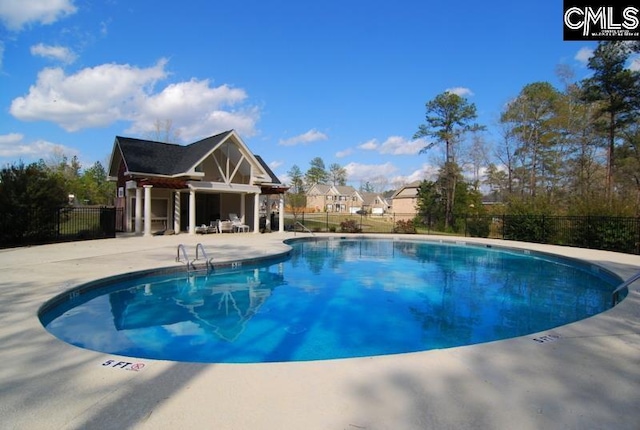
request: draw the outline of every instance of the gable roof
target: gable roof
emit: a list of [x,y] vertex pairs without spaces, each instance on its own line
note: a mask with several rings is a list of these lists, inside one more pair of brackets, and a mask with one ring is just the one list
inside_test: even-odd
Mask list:
[[358,194],[356,189],[354,187],[350,186],[342,186],[338,185],[334,187],[338,192],[341,195],[347,196],[351,196],[357,194]]
[[373,193],[365,192],[361,194],[363,200],[363,204],[368,205],[373,205],[376,199],[379,199],[381,205],[388,205],[388,203],[385,197],[378,193]]
[[418,194],[418,190],[422,181],[415,181],[411,183],[404,186],[397,191],[391,198],[394,199],[407,198],[411,199],[412,198],[416,198]]
[[256,155],[255,156],[255,157],[261,165],[262,167],[270,178],[272,184],[282,184],[281,182],[276,176],[270,168],[260,156]]
[[116,136],[109,166],[109,176],[113,178],[117,177],[120,161],[124,161],[126,173],[132,175],[147,175],[163,177],[169,177],[192,176],[196,171],[197,166],[233,135],[235,139],[230,140],[236,144],[236,149],[257,169],[256,178],[260,178],[259,182],[268,185],[283,185],[262,158],[252,153],[237,135],[233,129],[187,145],[181,145],[126,137]]
[[[227,137],[233,131],[228,131],[185,146],[174,144],[126,137],[116,136],[112,160],[118,148],[128,172],[172,176],[189,171],[201,159]],[[116,176],[117,172],[110,171],[111,176]],[[111,164],[110,169],[118,168]]]
[[331,186],[324,184],[314,184],[314,185],[310,187],[306,194],[311,195],[328,195],[332,188]]

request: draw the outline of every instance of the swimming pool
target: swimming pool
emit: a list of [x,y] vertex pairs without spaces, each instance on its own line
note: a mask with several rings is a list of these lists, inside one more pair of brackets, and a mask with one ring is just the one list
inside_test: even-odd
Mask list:
[[82,348],[134,357],[193,362],[229,362],[233,363],[298,361],[356,357],[419,351],[480,343],[520,336],[546,330],[594,315],[611,307],[611,293],[620,279],[598,267],[569,259],[531,252],[470,245],[463,242],[434,242],[380,239],[318,239],[291,241],[292,251],[288,256],[252,264],[239,263],[232,268],[216,268],[212,273],[188,274],[183,272],[131,274],[95,283],[55,298],[43,306],[39,317],[47,330],[60,339]]

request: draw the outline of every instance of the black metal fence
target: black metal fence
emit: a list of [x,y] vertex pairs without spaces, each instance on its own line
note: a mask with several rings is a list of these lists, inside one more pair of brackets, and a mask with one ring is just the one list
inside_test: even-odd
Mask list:
[[[640,218],[628,217],[584,216],[553,216],[504,215],[488,217],[468,216],[465,223],[465,235],[502,238],[502,239],[569,246],[612,251],[635,254],[640,254]],[[486,231],[487,235],[473,234],[474,231]]]
[[316,213],[303,213],[295,214],[289,213],[285,214],[285,230],[302,230],[307,229],[313,232],[340,232],[383,233],[391,233],[398,232],[398,222],[403,223],[407,221],[411,221],[415,218],[415,214],[393,214],[389,213],[385,214],[356,214],[334,213],[329,212],[323,213],[318,212]]
[[[582,216],[518,216],[514,215],[482,216],[467,215],[457,218],[453,231],[446,234],[493,238],[606,250],[640,255],[640,218],[628,217]],[[411,214],[400,214],[396,213],[379,215],[369,214],[315,213],[302,213],[294,215],[289,213],[285,217],[285,230],[308,230],[314,232],[377,233],[428,233],[433,234],[444,233],[438,226],[444,224],[439,220],[430,217],[423,219]]]
[[0,221],[0,248],[72,241],[108,238],[114,238],[117,231],[123,231],[124,221],[124,214],[122,208],[106,207],[62,207],[50,211],[38,210],[6,217]]

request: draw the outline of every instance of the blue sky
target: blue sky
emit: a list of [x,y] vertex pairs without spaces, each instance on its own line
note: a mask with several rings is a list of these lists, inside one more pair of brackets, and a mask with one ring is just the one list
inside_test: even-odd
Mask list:
[[444,91],[456,92],[478,107],[478,122],[489,127],[483,139],[489,146],[501,140],[495,126],[503,106],[530,82],[548,81],[562,88],[555,71],[558,64],[570,67],[578,80],[588,75],[586,61],[596,45],[592,42],[563,42],[562,37],[562,1],[524,2],[500,0],[489,2],[465,1],[452,2],[353,0],[332,1],[187,0],[178,3],[143,0],[0,0],[0,164],[52,159],[57,155],[78,156],[84,168],[98,161],[106,165],[116,135],[149,138],[156,121],[170,120],[184,144],[234,128],[253,152],[262,156],[280,178],[287,181],[287,171],[295,164],[306,172],[313,157],[321,157],[327,166],[336,162],[347,169],[350,184],[356,186],[367,180],[386,190],[428,176],[443,157],[439,147],[428,154],[417,153],[428,142],[411,140],[425,116],[425,103]]

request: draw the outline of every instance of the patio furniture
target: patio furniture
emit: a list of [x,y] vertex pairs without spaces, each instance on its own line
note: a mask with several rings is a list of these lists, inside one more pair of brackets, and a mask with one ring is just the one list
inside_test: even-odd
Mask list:
[[224,220],[219,220],[218,223],[218,231],[219,233],[228,232],[232,232],[234,231],[234,227],[231,221],[227,220],[223,221]]
[[243,232],[249,232],[250,228],[248,225],[242,223],[242,222],[238,217],[236,214],[230,214],[231,222],[235,231],[238,232],[242,231]]
[[195,232],[199,234],[205,234],[216,233],[218,230],[217,226],[215,225],[213,221],[212,221],[208,227],[205,223],[200,226],[195,228]]

